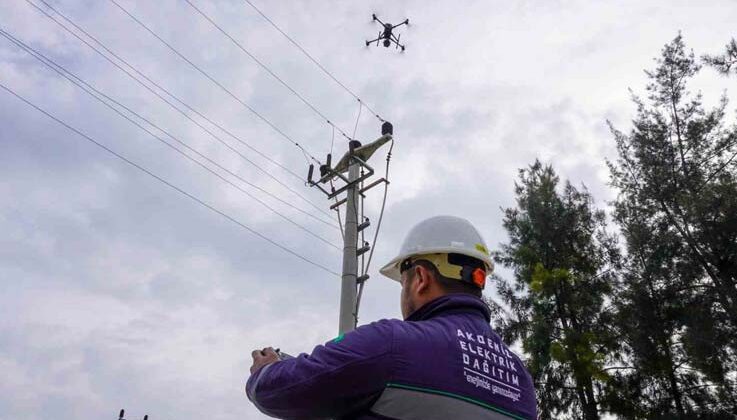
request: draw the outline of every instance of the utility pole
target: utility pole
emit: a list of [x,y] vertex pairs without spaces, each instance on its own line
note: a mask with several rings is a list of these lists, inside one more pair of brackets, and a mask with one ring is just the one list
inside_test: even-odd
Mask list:
[[[359,189],[360,185],[374,174],[374,170],[367,162],[376,150],[393,138],[393,127],[391,123],[383,122],[381,130],[382,136],[367,145],[362,145],[358,140],[350,140],[348,150],[334,168],[331,164],[331,154],[327,155],[326,163],[320,166],[320,179],[313,181],[314,165],[310,165],[307,179],[309,186],[315,186],[327,195],[328,199],[333,199],[344,193],[346,197],[329,206],[332,211],[345,203],[345,220],[343,236],[344,240],[339,317],[339,335],[355,329],[357,320],[357,288],[360,282],[365,282],[368,278],[368,273],[359,277],[358,272],[358,258],[371,249],[367,242],[358,247],[358,233],[370,226],[368,219],[358,222],[358,209],[359,195],[363,198],[365,193],[376,185],[389,182],[383,177]],[[327,185],[333,181],[342,181],[343,185],[336,189],[332,184],[329,191]],[[364,169],[363,175],[360,169]],[[343,174],[347,171],[347,177]]]
[[[350,162],[348,173],[348,186],[346,190],[346,209],[345,214],[343,256],[342,264],[343,266],[342,273],[339,316],[339,334],[352,330],[355,326],[355,312],[357,291],[356,287],[357,283],[358,258],[357,251],[358,229],[358,210],[357,185],[356,181],[359,177],[360,165],[356,162]],[[351,140],[349,144],[349,153],[361,145],[359,141]]]

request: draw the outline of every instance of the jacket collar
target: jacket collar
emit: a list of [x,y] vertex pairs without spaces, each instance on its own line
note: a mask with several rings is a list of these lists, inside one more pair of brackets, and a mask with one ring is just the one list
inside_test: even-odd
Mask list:
[[476,313],[483,316],[490,323],[490,311],[487,305],[480,298],[467,294],[448,294],[435,299],[429,302],[409,315],[405,321],[417,321],[426,320],[434,317],[456,313]]

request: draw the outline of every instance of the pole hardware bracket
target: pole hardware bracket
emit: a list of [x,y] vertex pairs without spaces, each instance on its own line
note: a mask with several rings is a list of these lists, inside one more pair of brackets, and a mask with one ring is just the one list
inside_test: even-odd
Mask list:
[[364,217],[365,220],[357,226],[357,232],[360,232],[364,230],[370,226],[370,221],[368,217]]
[[364,242],[364,245],[360,248],[356,250],[356,255],[357,257],[369,251],[371,248],[368,242]]
[[[349,149],[336,164],[332,167],[332,155],[328,153],[325,164],[319,165],[319,179],[314,179],[315,171],[314,163],[309,166],[307,180],[308,185],[316,187],[322,191],[329,199],[333,199],[354,185],[358,185],[374,175],[375,171],[367,162],[372,155],[383,145],[392,140],[393,126],[388,122],[383,122],[382,127],[382,136],[370,143],[363,145],[358,140],[349,140]],[[360,177],[350,181],[345,173],[352,164],[358,164],[362,169]],[[360,189],[358,193],[362,195],[371,188],[382,183],[389,183],[385,179],[381,178]],[[335,180],[343,180],[343,185],[338,188],[328,188],[324,185]],[[331,210],[345,203],[345,199],[331,205]]]

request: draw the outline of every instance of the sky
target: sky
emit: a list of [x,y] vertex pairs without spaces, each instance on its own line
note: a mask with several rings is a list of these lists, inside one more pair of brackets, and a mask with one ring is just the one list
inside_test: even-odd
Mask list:
[[[325,195],[305,185],[308,161],[292,140],[321,161],[332,147],[337,159],[347,148],[346,140],[289,89],[293,89],[340,130],[367,143],[380,136],[380,122],[242,0],[190,0],[251,54],[245,54],[183,0],[116,1],[240,100],[235,99],[171,51],[110,1],[49,0],[52,6],[146,76],[235,137],[186,111],[199,127],[32,6],[49,11],[39,0],[0,1],[0,27],[222,167],[209,172],[131,123],[0,36],[0,83],[96,142],[171,184],[160,182],[0,89],[0,383],[0,420],[114,418],[125,407],[128,419],[263,419],[243,394],[252,350],[272,345],[292,354],[305,352],[337,335],[341,236]],[[445,213],[466,218],[476,225],[493,251],[506,240],[501,209],[514,205],[514,182],[519,170],[539,159],[554,166],[562,178],[589,189],[601,209],[617,195],[608,185],[606,160],[617,157],[607,121],[627,132],[635,110],[630,95],[644,93],[646,74],[663,45],[680,33],[697,54],[718,53],[734,34],[737,6],[733,1],[499,1],[251,1],[364,102],[394,125],[395,138],[386,210],[362,303],[360,323],[399,317],[399,285],[380,276],[377,268],[393,257],[410,226],[428,217]],[[406,52],[363,44],[379,32],[370,14],[394,23],[409,17],[412,26],[400,30]],[[706,104],[716,104],[722,92],[734,95],[734,83],[705,68],[691,89],[703,92]],[[376,226],[382,194],[379,187],[366,194],[365,213]],[[386,145],[369,162],[381,173],[385,165]],[[148,130],[172,143],[165,133]],[[493,284],[484,293],[495,297]]]

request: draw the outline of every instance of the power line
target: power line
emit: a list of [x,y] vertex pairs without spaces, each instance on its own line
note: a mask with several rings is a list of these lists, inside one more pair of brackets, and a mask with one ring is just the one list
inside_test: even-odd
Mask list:
[[216,213],[234,223],[253,234],[292,255],[335,276],[339,276],[338,273],[321,264],[317,263],[248,226],[210,204],[202,200],[180,188],[142,166],[130,160],[61,120],[28,100],[0,82],[0,87],[17,98],[61,125],[121,160],[164,184],[183,195]]
[[178,149],[129,118],[90,91],[94,91],[98,95],[103,97],[165,134],[170,138],[208,162],[248,185],[256,189],[278,201],[320,222],[332,227],[338,228],[331,223],[318,218],[312,214],[299,208],[268,191],[250,182],[201,153],[180,140],[167,131],[123,104],[92,86],[75,74],[7,32],[0,28],[0,34],[48,67],[124,118],[137,126],[155,138],[223,180],[282,217],[321,240],[336,248],[332,243],[299,224],[292,221],[262,201],[187,155]]
[[[365,220],[364,210],[365,196],[363,193],[359,193],[360,207],[360,220],[356,213],[356,219],[363,223],[366,219]],[[355,138],[363,107],[363,106],[359,101],[359,108],[354,126],[353,135],[354,139]],[[365,254],[361,254],[361,270],[365,275]],[[360,238],[362,246],[365,244],[365,229],[360,230]],[[364,181],[361,181],[359,191],[362,191],[364,187]],[[358,312],[356,309],[355,314],[355,320],[357,325],[358,319]],[[365,169],[361,168],[361,176],[363,177]]]
[[[340,209],[338,205],[335,209],[337,217],[339,229],[341,234],[341,238],[344,239],[344,231],[341,219]],[[329,154],[332,156],[335,137],[335,127],[332,128],[331,145]],[[333,182],[331,178],[330,183],[331,190],[334,190]],[[336,203],[338,202],[338,198],[334,196],[334,202]]]
[[[61,12],[44,0],[38,0],[77,29],[91,39],[107,52],[130,68],[134,72],[165,93],[189,110],[219,129],[265,159],[282,169],[296,178],[302,180],[302,176],[297,174],[279,162],[262,152],[252,146],[247,142],[243,140],[192,107],[168,90],[157,83],[110,49],[98,39]],[[112,64],[124,71],[118,64],[112,61],[68,28],[59,22],[52,16],[28,0],[24,0],[28,3],[95,51]],[[195,124],[199,125],[196,121],[192,119],[165,99],[161,98],[168,104],[181,113]],[[127,74],[148,90],[160,97],[157,93],[131,75]],[[246,160],[261,169],[247,158],[243,157]],[[207,130],[206,129],[200,125],[203,130]],[[269,175],[268,171],[263,172]]]
[[240,98],[209,74],[186,57],[142,22],[133,15],[126,9],[114,0],[109,0],[133,20],[153,36],[179,57],[212,82],[265,123],[284,138],[298,148],[307,156],[316,163],[321,164],[321,162],[311,154],[299,143],[292,138],[257,111]]
[[377,223],[377,227],[374,233],[374,237],[372,242],[373,246],[369,253],[365,270],[363,274],[367,274],[374,252],[376,243],[381,225],[384,213],[388,190],[389,182],[389,168],[393,149],[394,145],[394,140],[392,139],[389,150],[386,157],[385,175],[384,177],[387,182],[384,185],[384,190],[381,208],[379,217]]
[[[394,140],[392,139],[390,147],[386,157],[385,178],[386,182],[384,188],[383,197],[379,216],[376,229],[374,232],[374,236],[366,265],[363,268],[362,276],[367,274],[372,260],[383,218],[388,191],[389,181],[389,169],[392,151],[394,146]],[[355,315],[356,313],[356,324],[358,320],[358,314],[365,282],[359,283],[359,288],[357,293]]]
[[[264,169],[222,139],[143,82],[77,34],[48,13],[29,0],[24,0],[30,5],[50,19],[90,48],[103,58],[175,110],[205,132],[263,173],[320,212],[330,217],[322,208],[314,204],[304,196]],[[302,177],[298,175],[280,163],[252,146],[240,138],[198,111],[140,71],[107,47],[107,46],[59,11],[54,8],[43,0],[39,0],[49,8],[87,36],[94,41],[110,54],[143,78],[168,95],[187,109],[217,127],[228,135],[248,148],[289,173],[296,178],[302,180]]]
[[359,109],[356,121],[354,127],[353,134],[353,138],[355,138],[359,121],[360,119],[363,106],[363,104],[361,103],[359,103]]
[[341,82],[320,63],[296,41],[286,33],[249,0],[243,0],[247,3],[255,10],[280,33],[285,37],[327,75],[336,83],[352,96],[360,103],[364,106],[378,119],[382,122],[386,121],[350,89]]
[[[211,159],[184,143],[150,121],[91,86],[75,75],[54,62],[48,59],[54,65],[49,64],[34,54],[23,46],[23,42],[1,29],[0,34],[23,49],[34,57],[59,74],[121,116],[165,145],[230,185],[253,199],[285,220],[323,242],[336,249],[340,249],[328,240],[313,232],[309,229],[292,220],[250,193],[216,172],[197,160],[188,155],[170,143],[158,136],[95,95],[89,91],[92,90],[99,95],[104,97],[161,131],[186,148],[216,166],[252,186],[252,184],[215,162]],[[53,66],[55,66],[75,77],[79,82],[72,79]],[[84,84],[87,88],[81,85]]]
[[[167,104],[199,127],[215,139],[223,144],[262,172],[318,210],[322,210],[296,191],[265,170],[232,147],[202,125],[141,81],[86,41],[45,11],[28,0],[25,1],[31,5],[85,44],[102,57]],[[303,178],[273,159],[254,148],[244,141],[193,108],[173,94],[152,80],[125,60],[120,57],[93,36],[80,27],[60,12],[52,7],[43,0],[40,0],[48,7],[97,43],[103,48],[138,74],[158,88],[166,93],[189,110],[195,113],[261,156],[293,175],[296,178],[301,180]]]
[[282,84],[286,88],[296,96],[315,113],[320,117],[326,121],[326,123],[335,128],[345,137],[349,140],[353,139],[338,127],[309,101],[305,98],[288,84],[241,44],[211,18],[200,9],[195,6],[190,0],[183,0],[226,37],[243,52],[256,62],[261,67]]

